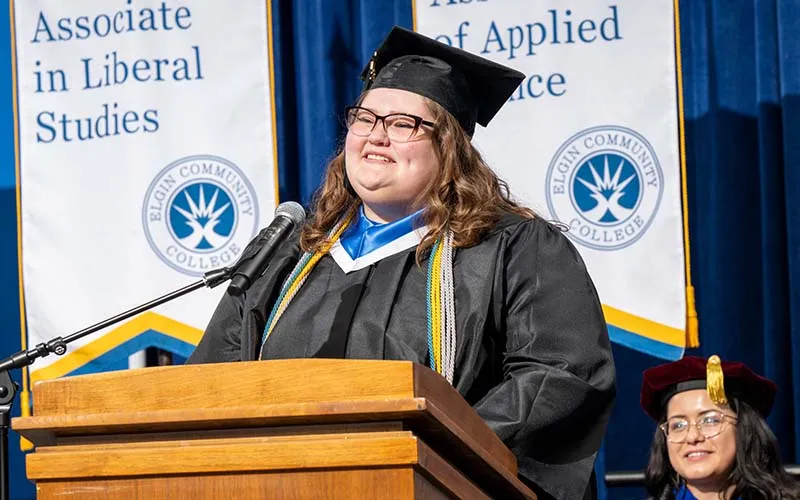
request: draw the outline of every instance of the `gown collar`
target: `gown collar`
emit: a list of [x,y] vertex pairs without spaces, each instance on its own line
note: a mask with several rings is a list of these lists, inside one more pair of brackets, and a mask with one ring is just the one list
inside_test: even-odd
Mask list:
[[361,205],[353,221],[331,248],[329,252],[342,271],[347,273],[367,267],[383,259],[414,247],[420,243],[427,232],[427,227],[414,228],[423,210],[389,223],[379,223],[368,220]]

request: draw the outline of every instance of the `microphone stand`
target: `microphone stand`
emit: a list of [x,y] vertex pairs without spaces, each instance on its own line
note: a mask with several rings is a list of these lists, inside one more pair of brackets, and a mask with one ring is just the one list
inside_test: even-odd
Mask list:
[[88,327],[65,337],[56,337],[45,343],[41,343],[30,349],[20,351],[0,361],[0,500],[10,500],[9,452],[8,435],[10,427],[10,415],[15,395],[18,388],[15,382],[11,379],[10,370],[31,365],[35,360],[53,353],[57,355],[63,355],[67,350],[67,344],[119,322],[203,287],[213,288],[231,278],[233,271],[230,267],[206,272],[201,280],[169,293]]

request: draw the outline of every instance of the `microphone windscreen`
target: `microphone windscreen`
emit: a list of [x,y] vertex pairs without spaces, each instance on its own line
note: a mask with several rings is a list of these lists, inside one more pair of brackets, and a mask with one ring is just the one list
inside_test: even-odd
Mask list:
[[276,209],[275,214],[276,217],[280,215],[287,217],[296,225],[300,225],[305,221],[306,213],[303,207],[299,203],[292,201],[282,202]]

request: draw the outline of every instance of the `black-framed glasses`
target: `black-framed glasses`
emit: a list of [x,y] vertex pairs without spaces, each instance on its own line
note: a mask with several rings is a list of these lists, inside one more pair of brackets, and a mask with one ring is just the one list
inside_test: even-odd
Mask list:
[[730,421],[735,424],[738,420],[734,417],[716,410],[711,410],[701,414],[694,420],[690,420],[684,417],[674,417],[670,418],[660,426],[668,441],[674,443],[682,443],[686,441],[689,435],[691,427],[695,426],[700,434],[707,438],[712,438],[722,433],[725,428],[726,422]]
[[345,110],[346,125],[349,131],[355,135],[363,137],[369,136],[379,121],[383,123],[384,129],[391,141],[398,142],[408,142],[416,138],[421,126],[435,127],[434,123],[415,115],[403,113],[397,113],[381,116],[368,109],[356,106],[347,106]]

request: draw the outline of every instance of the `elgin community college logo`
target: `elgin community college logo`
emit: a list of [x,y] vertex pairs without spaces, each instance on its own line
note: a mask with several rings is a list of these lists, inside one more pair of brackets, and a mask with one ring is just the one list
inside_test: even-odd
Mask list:
[[655,216],[663,193],[663,174],[653,148],[645,138],[631,129],[617,126],[598,126],[579,132],[567,140],[556,153],[548,168],[546,183],[546,198],[550,212],[555,218],[569,226],[568,236],[584,246],[599,250],[618,250],[634,243],[644,234]]
[[151,248],[169,266],[185,274],[199,276],[210,270],[232,264],[255,234],[258,226],[258,213],[257,199],[253,187],[238,167],[224,158],[208,155],[197,155],[180,159],[166,166],[152,181],[145,196],[142,211],[144,231]]

